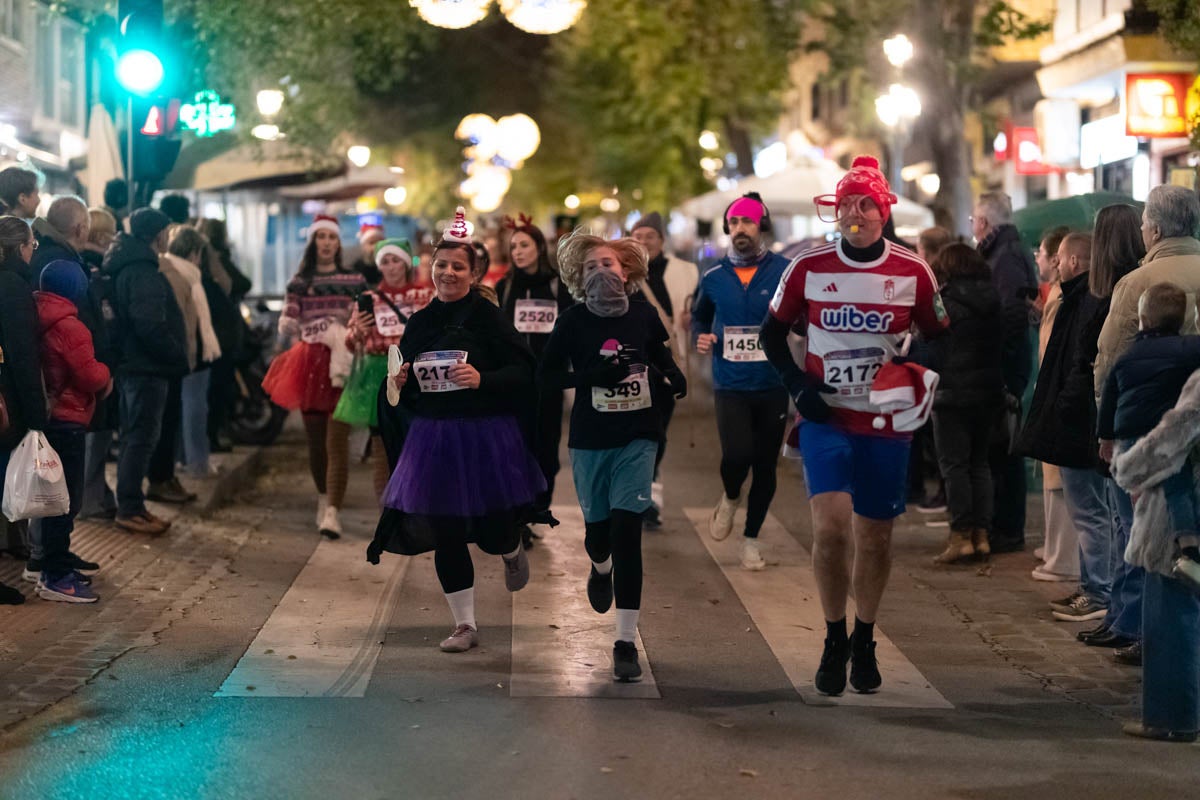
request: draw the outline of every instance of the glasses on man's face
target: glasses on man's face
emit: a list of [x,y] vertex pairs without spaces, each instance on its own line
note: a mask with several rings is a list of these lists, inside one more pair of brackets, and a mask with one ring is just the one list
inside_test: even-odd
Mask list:
[[32,250],[37,250],[39,246],[39,241],[35,238],[33,238],[24,245],[28,247]]

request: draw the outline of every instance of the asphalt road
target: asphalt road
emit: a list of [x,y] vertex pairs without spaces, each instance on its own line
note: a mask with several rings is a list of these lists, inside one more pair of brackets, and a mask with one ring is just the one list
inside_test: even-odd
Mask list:
[[[587,659],[590,645],[608,638],[611,619],[570,628],[545,623],[545,604],[568,604],[583,593],[585,575],[563,571],[578,543],[566,525],[531,552],[533,579],[557,586],[515,610],[496,558],[476,557],[477,603],[482,646],[466,655],[443,655],[435,645],[453,627],[428,556],[398,572],[392,556],[374,573],[353,573],[374,525],[367,467],[355,466],[344,540],[319,548],[302,445],[296,434],[266,454],[257,482],[211,519],[183,519],[164,541],[125,543],[96,579],[103,601],[92,608],[32,602],[0,613],[0,755],[0,799],[71,798],[689,798],[1158,798],[1195,796],[1200,764],[1195,747],[1142,742],[1121,736],[1119,722],[1136,716],[1140,676],[1073,640],[1074,625],[1052,621],[1046,603],[1071,587],[1031,581],[1032,553],[996,557],[988,567],[935,568],[930,561],[945,533],[910,513],[896,531],[897,562],[879,626],[945,707],[889,706],[889,672],[877,702],[830,706],[807,703],[787,671],[789,622],[803,636],[820,616],[809,594],[778,592],[750,610],[749,589],[722,570],[685,511],[710,508],[719,493],[716,437],[707,397],[697,395],[680,405],[666,462],[667,507],[664,530],[645,535],[646,582],[640,631],[659,697],[629,697],[585,678],[608,664]],[[256,696],[255,692],[288,692],[278,672],[319,652],[330,660],[351,651],[361,697],[344,681],[340,696]],[[769,561],[811,543],[810,521],[798,470],[785,466],[773,515],[780,525],[765,536]],[[558,696],[513,696],[532,673],[566,674],[572,668],[583,677]],[[378,625],[337,618],[338,597],[383,609]],[[246,684],[235,670],[280,655],[262,670],[262,684]],[[278,654],[254,653],[260,632],[278,630]],[[565,467],[556,502],[569,508],[574,499]],[[1029,548],[1040,541],[1035,502]],[[233,684],[242,696],[213,696]]]

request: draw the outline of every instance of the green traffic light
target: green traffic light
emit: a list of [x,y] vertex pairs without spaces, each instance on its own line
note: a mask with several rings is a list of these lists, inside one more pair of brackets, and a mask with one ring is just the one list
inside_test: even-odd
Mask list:
[[161,59],[151,51],[143,49],[133,49],[124,53],[119,57],[116,68],[117,79],[126,90],[134,94],[145,95],[155,91],[164,80],[164,68]]

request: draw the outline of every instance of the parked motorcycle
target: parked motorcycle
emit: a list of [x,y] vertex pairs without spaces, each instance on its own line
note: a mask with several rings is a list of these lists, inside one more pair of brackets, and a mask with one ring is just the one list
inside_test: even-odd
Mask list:
[[229,434],[235,443],[260,446],[272,444],[279,437],[289,412],[272,402],[262,387],[262,381],[269,367],[275,348],[276,313],[271,310],[265,298],[244,301],[241,305],[242,316],[247,326],[244,342],[236,362],[235,380],[237,391],[229,421]]

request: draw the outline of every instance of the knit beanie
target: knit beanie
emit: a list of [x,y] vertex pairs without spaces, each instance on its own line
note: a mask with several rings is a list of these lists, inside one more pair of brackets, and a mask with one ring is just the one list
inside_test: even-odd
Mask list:
[[839,205],[846,196],[861,195],[868,197],[878,208],[885,222],[889,217],[891,205],[898,202],[897,196],[891,192],[888,182],[879,168],[879,161],[873,157],[863,155],[855,158],[850,169],[836,186],[836,198]]
[[68,299],[77,305],[86,296],[88,288],[88,279],[80,265],[74,262],[60,259],[48,263],[42,271],[39,280],[39,286],[42,291],[52,293]]
[[170,219],[160,211],[148,207],[135,210],[130,217],[130,233],[136,238],[146,243],[152,243],[164,229],[170,225]]
[[652,212],[643,216],[635,223],[631,229],[631,233],[639,228],[648,227],[657,232],[660,238],[665,238],[663,221],[661,215],[657,212]]
[[411,244],[407,239],[399,238],[383,239],[375,245],[374,253],[377,265],[383,255],[390,253],[398,256],[411,268],[414,263]]

